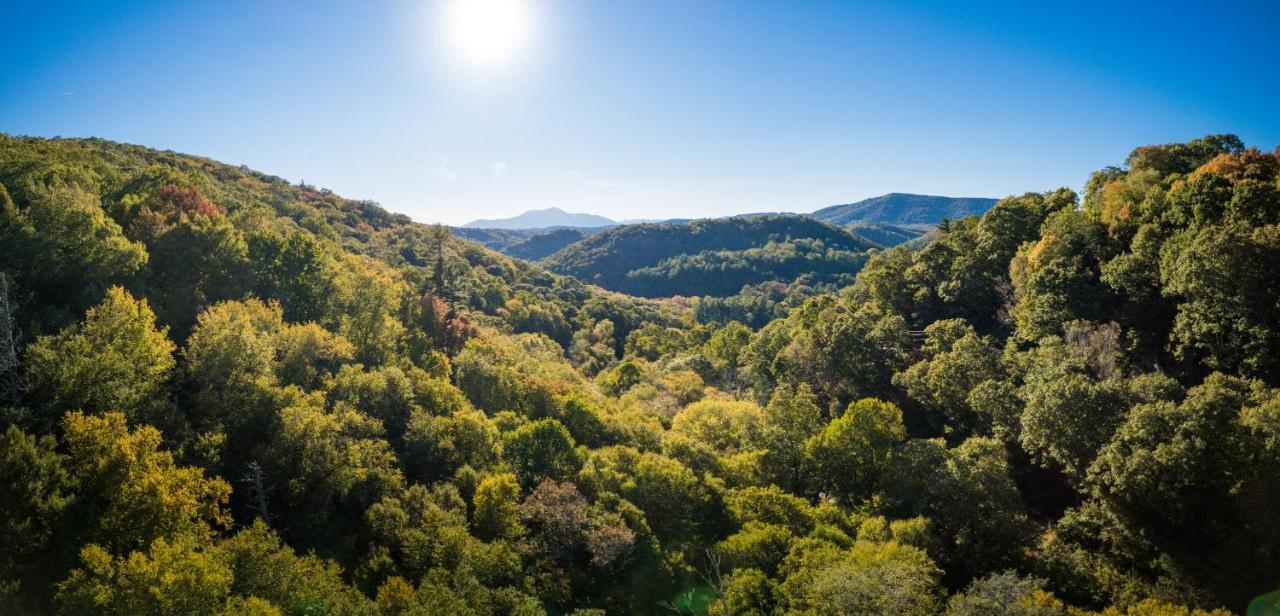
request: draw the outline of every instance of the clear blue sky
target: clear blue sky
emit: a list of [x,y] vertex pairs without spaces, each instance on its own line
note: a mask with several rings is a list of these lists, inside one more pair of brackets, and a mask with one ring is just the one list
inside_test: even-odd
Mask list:
[[441,0],[346,2],[73,2],[0,0],[0,132],[46,136],[94,136],[208,156],[379,202],[418,220],[454,223],[552,206],[622,218],[707,216],[752,211],[805,211],[893,191],[966,196],[995,196],[1083,184],[1089,171],[1121,160],[1135,145],[1185,140],[1211,132],[1232,132],[1268,150],[1280,142],[1280,2],[1221,3],[902,3],[673,0],[526,0],[532,24],[528,41],[503,63],[478,66],[441,40]]

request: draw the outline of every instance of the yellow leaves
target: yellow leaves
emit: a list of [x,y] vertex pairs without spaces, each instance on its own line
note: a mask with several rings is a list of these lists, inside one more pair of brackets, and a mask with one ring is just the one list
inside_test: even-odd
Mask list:
[[1057,255],[1062,243],[1057,237],[1051,234],[1046,234],[1039,241],[1032,245],[1027,253],[1026,260],[1029,271],[1034,271],[1045,264]]
[[97,417],[75,412],[67,415],[63,425],[71,472],[84,489],[80,499],[98,499],[101,503],[96,522],[99,540],[113,546],[126,547],[143,545],[155,537],[191,536],[207,537],[217,529],[230,526],[230,516],[223,508],[230,495],[230,486],[221,479],[204,477],[202,469],[194,467],[176,467],[171,453],[160,450],[161,434],[155,429],[146,425],[129,431],[122,414],[110,413]]
[[65,329],[57,335],[39,338],[28,351],[28,358],[40,395],[44,396],[46,404],[57,412],[79,408],[91,411],[118,410],[135,419],[149,406],[158,402],[163,386],[174,366],[173,343],[167,338],[165,328],[156,329],[154,316],[146,300],[136,299],[121,287],[111,287],[100,304],[88,310],[83,321]]
[[224,602],[230,591],[234,576],[227,564],[221,561],[213,547],[156,539],[146,552],[133,552],[122,558],[114,559],[98,545],[90,544],[81,550],[82,568],[75,571],[59,587],[58,600],[65,613],[142,614],[214,613]]

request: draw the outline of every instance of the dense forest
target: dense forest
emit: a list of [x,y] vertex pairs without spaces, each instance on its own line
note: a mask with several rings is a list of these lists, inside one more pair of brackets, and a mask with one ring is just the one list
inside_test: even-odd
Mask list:
[[996,203],[996,199],[982,198],[963,198],[897,193],[891,193],[852,203],[825,207],[808,215],[817,220],[839,226],[850,226],[884,224],[895,225],[934,225],[946,220],[953,220],[983,214]]
[[697,220],[680,224],[659,223],[626,225],[602,231],[570,245],[542,261],[550,270],[620,292],[643,297],[697,296],[724,296],[738,293],[744,286],[774,281],[789,282],[806,272],[824,283],[849,285],[869,252],[877,244],[833,226],[803,216],[789,215],[759,215]]
[[[746,291],[726,300],[654,300],[613,293],[322,189],[201,158],[97,140],[0,137],[0,612],[8,614],[559,614],[1183,616],[1238,613],[1280,584],[1280,200],[1280,158],[1225,135],[1135,149],[1123,165],[1094,172],[1082,197],[1067,189],[1005,198],[981,216],[948,221],[920,240],[880,251],[838,229],[802,247],[786,234],[748,246],[714,245],[721,231],[705,227],[665,253],[634,254],[607,234],[590,254],[553,256],[553,268],[597,280],[645,280],[633,270],[716,272]],[[861,254],[857,276],[816,286],[754,281],[752,265],[766,261],[801,270],[818,249]]]
[[540,260],[582,239],[588,234],[603,230],[596,228],[561,228],[541,230],[506,229],[486,229],[462,227],[451,230],[454,234],[465,239],[474,241],[503,254],[530,261]]

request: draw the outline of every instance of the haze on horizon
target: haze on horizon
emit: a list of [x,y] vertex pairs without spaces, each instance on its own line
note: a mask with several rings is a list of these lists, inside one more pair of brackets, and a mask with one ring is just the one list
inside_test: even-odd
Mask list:
[[795,3],[659,0],[642,4],[559,0],[390,0],[378,3],[255,3],[239,0],[200,6],[135,0],[113,3],[46,2],[0,4],[0,22],[19,25],[0,39],[0,132],[42,136],[97,137],[202,155],[380,202],[419,221],[456,224],[549,207],[622,219],[714,216],[754,211],[805,211],[891,192],[993,197],[1063,186],[1080,187],[1099,161],[1121,162],[1134,144],[1184,141],[1208,133],[1235,132],[1247,143],[1270,147],[1280,142],[1275,100],[1280,100],[1280,4],[1258,2],[1169,5],[1158,12],[1106,2],[1056,7],[1018,4],[817,2]]

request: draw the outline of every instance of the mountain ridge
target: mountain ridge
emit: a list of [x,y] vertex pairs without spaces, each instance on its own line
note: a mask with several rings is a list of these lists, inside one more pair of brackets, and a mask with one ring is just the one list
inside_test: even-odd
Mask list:
[[812,212],[809,216],[821,221],[840,226],[856,223],[872,223],[902,225],[935,225],[946,219],[953,220],[984,213],[996,204],[997,199],[978,197],[952,197],[906,193],[889,193],[883,195],[845,204],[832,205]]
[[556,207],[541,209],[529,210],[508,218],[484,219],[477,219],[462,225],[461,228],[508,229],[547,229],[559,227],[601,227],[619,224],[609,218],[593,214],[568,212]]

